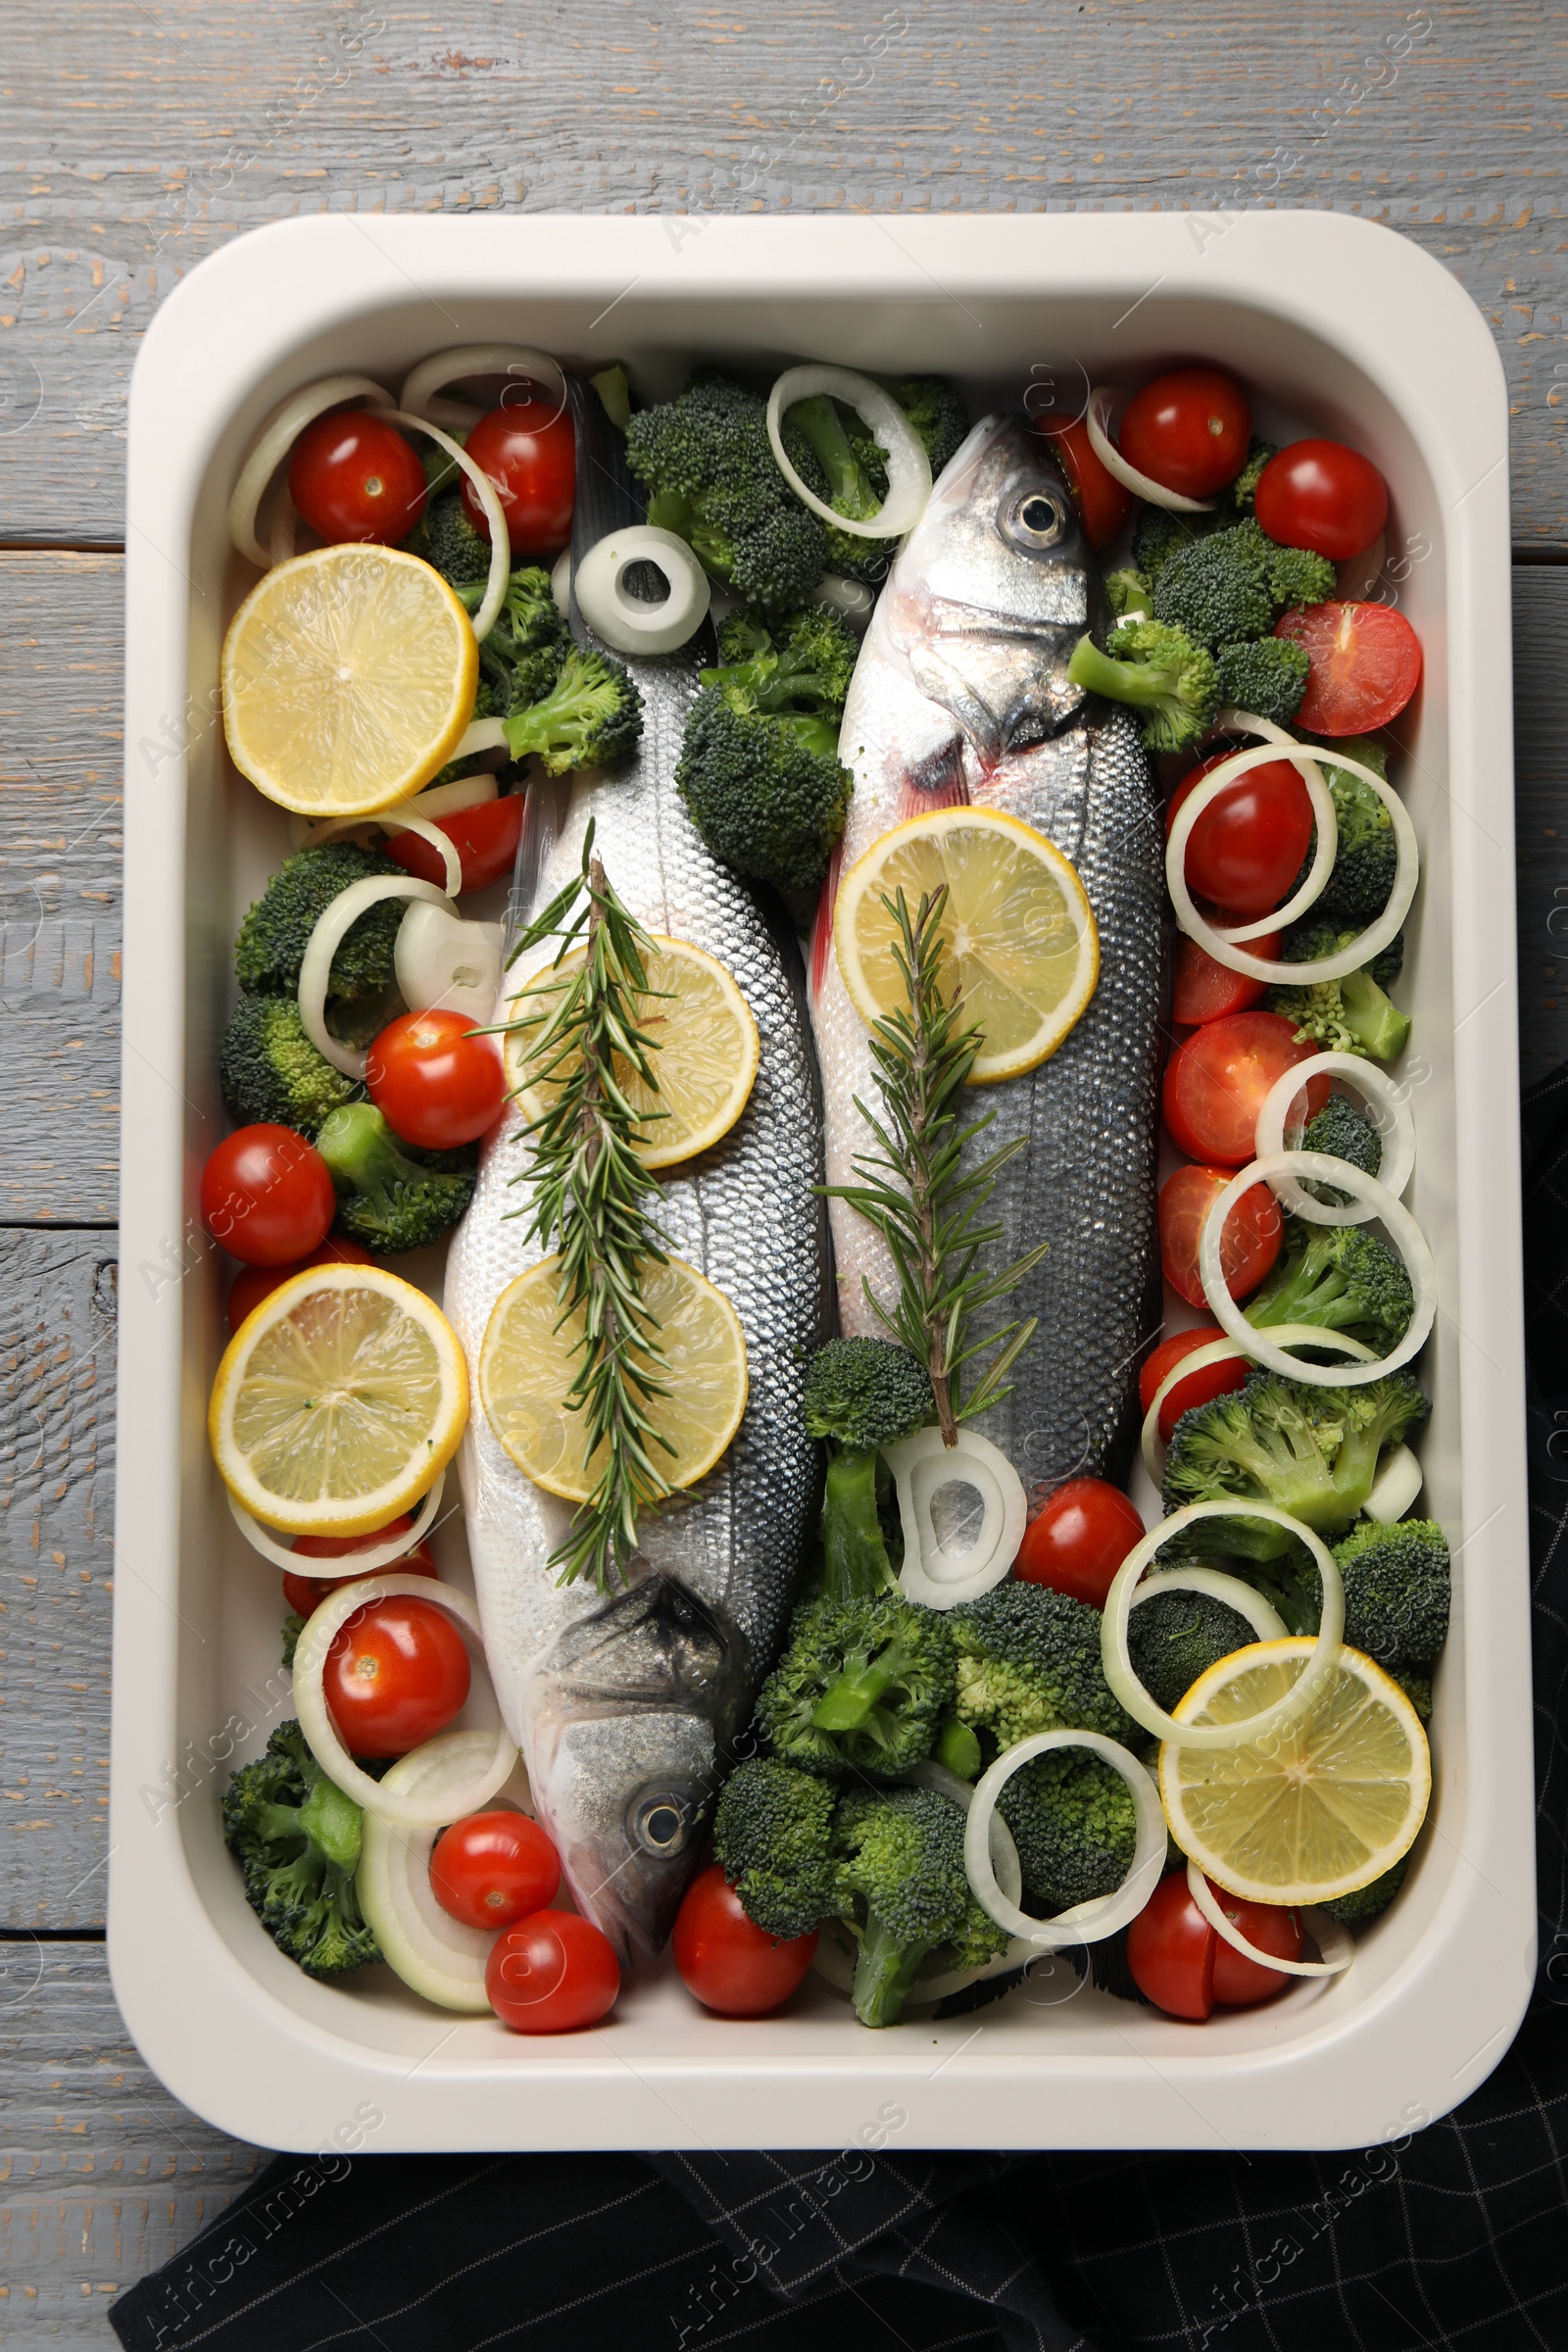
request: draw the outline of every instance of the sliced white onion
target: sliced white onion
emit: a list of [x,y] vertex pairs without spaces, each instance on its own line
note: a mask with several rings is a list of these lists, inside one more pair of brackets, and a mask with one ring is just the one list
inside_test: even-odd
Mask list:
[[480,1644],[480,1623],[474,1602],[455,1588],[413,1574],[388,1574],[359,1580],[326,1596],[307,1621],[296,1647],[292,1671],[293,1697],[302,1732],[323,1773],[369,1815],[403,1830],[438,1829],[481,1807],[501,1788],[517,1762],[518,1748],[502,1724],[486,1738],[490,1762],[478,1767],[465,1786],[444,1786],[431,1796],[401,1795],[363,1771],[343,1746],[324,1695],[323,1669],[328,1650],[341,1628],[362,1608],[387,1597],[420,1598],[449,1610]]
[[[491,2006],[485,1990],[486,1965],[496,1931],[468,1927],[449,1914],[436,1897],[430,1876],[431,1853],[440,1825],[406,1831],[368,1813],[365,1818],[356,1885],[362,1910],[388,1965],[415,1991],[439,2006],[464,2013],[484,2014]],[[493,1745],[489,1735],[479,1731],[448,1732],[419,1745],[394,1763],[378,1786],[389,1797],[450,1803],[448,1790],[462,1792],[483,1770]],[[462,1818],[459,1809],[449,1809],[448,1820]]]
[[1135,1607],[1164,1592],[1191,1592],[1216,1599],[1243,1616],[1261,1642],[1288,1638],[1288,1626],[1260,1592],[1240,1578],[1201,1564],[1151,1573],[1134,1592],[1130,1606]]
[[364,1080],[368,1054],[335,1039],[326,1027],[324,1011],[332,959],[349,929],[370,906],[391,898],[420,899],[457,913],[451,897],[428,882],[413,876],[369,875],[350,883],[322,911],[306,946],[297,989],[302,1025],[318,1052],[345,1075]]
[[[1281,907],[1260,918],[1220,932],[1198,915],[1185,880],[1185,852],[1199,818],[1216,798],[1252,767],[1277,763],[1281,754],[1271,743],[1235,752],[1203,777],[1180,807],[1167,847],[1167,878],[1179,921],[1186,930],[1188,912],[1204,925],[1206,935],[1235,951],[1246,941],[1277,933],[1308,911],[1328,883],[1338,848],[1337,814],[1331,793],[1314,760],[1298,746],[1296,761],[1314,812],[1316,845],[1312,863],[1302,884]],[[1299,968],[1248,956],[1246,961],[1274,978],[1298,972]],[[1181,835],[1181,864],[1173,866],[1172,854],[1177,835]],[[1179,875],[1180,891],[1171,875]]]
[[[612,531],[595,543],[577,562],[574,574],[577,605],[584,621],[614,651],[630,655],[663,655],[687,643],[709,612],[711,590],[707,573],[688,544],[674,533],[646,523]],[[651,563],[665,579],[670,593],[662,604],[636,598],[624,585],[626,571],[639,563]]]
[[476,641],[482,643],[488,635],[502,608],[510,578],[511,561],[510,529],[498,494],[489,477],[456,441],[425,417],[408,410],[388,410],[385,420],[428,435],[452,458],[473,486],[486,516],[490,533],[490,565],[484,597],[471,622]]
[[[767,404],[767,428],[775,460],[796,495],[817,515],[853,536],[874,539],[901,538],[920,520],[930,498],[932,483],[927,451],[893,395],[860,373],[828,366],[807,365],[786,370],[774,383]],[[842,515],[804,483],[786,453],[781,419],[796,403],[823,394],[853,409],[882,449],[888,465],[889,490],[876,515],[864,521]]]
[[395,967],[398,990],[411,1011],[436,1008],[461,1012],[480,1025],[492,1021],[501,983],[504,926],[464,919],[429,902],[416,902],[406,911],[395,943]]
[[277,1541],[229,1494],[228,1498],[230,1513],[253,1549],[289,1574],[322,1578],[372,1574],[407,1557],[423,1540],[435,1523],[445,1484],[445,1470],[441,1471],[422,1499],[410,1529],[359,1552],[318,1558],[291,1549]]
[[[1290,1106],[1312,1078],[1323,1074],[1347,1079],[1359,1090],[1372,1111],[1385,1151],[1377,1179],[1395,1196],[1402,1195],[1413,1171],[1415,1155],[1415,1125],[1405,1095],[1383,1069],[1359,1055],[1323,1052],[1286,1071],[1265,1096],[1256,1123],[1254,1141],[1258,1155],[1274,1155],[1286,1151],[1285,1123]],[[1366,1203],[1352,1201],[1342,1207],[1315,1200],[1287,1173],[1274,1180],[1273,1189],[1282,1206],[1309,1222],[1326,1226],[1365,1223],[1375,1213]]]
[[[1145,1906],[1164,1870],[1167,1849],[1165,1821],[1157,1788],[1147,1768],[1119,1743],[1090,1730],[1061,1729],[1035,1735],[1007,1748],[989,1768],[976,1787],[965,1826],[964,1862],[971,1890],[985,1913],[1026,1946],[1037,1952],[1097,1942],[1129,1923]],[[1074,1906],[1050,1920],[1036,1919],[1004,1895],[992,1863],[989,1832],[1000,1791],[1014,1772],[1037,1755],[1063,1747],[1084,1747],[1117,1770],[1132,1793],[1137,1817],[1137,1834],[1133,1860],[1119,1889]]]
[[551,571],[551,587],[553,600],[562,617],[569,617],[572,571],[571,550],[568,546],[558,558]]
[[[1235,1175],[1216,1198],[1205,1218],[1200,1240],[1199,1268],[1207,1302],[1226,1332],[1256,1361],[1285,1378],[1315,1386],[1355,1386],[1379,1378],[1410,1361],[1424,1345],[1434,1323],[1437,1301],[1437,1273],[1423,1234],[1410,1213],[1383,1184],[1337,1155],[1303,1151],[1265,1154]],[[1268,1331],[1250,1324],[1228,1291],[1221,1270],[1221,1246],[1224,1224],[1237,1202],[1254,1183],[1288,1173],[1348,1192],[1368,1205],[1402,1257],[1413,1288],[1413,1318],[1402,1338],[1387,1355],[1350,1366],[1318,1366],[1296,1361],[1274,1343]],[[1323,1334],[1325,1347],[1335,1335]]]
[[838,614],[857,635],[862,636],[869,624],[876,601],[873,591],[865,583],[832,574],[824,575],[814,594],[813,601]]
[[343,834],[356,833],[366,826],[378,826],[387,831],[414,833],[434,848],[445,868],[448,893],[455,897],[463,888],[461,858],[452,840],[424,816],[384,811],[370,816],[351,816],[323,821],[309,828],[299,846],[306,848],[319,846]]
[[[1006,1575],[1022,1541],[1028,1515],[1026,1492],[1008,1459],[992,1442],[967,1428],[960,1428],[956,1446],[946,1446],[940,1430],[932,1426],[883,1449],[898,1494],[905,1549],[899,1585],[907,1599],[944,1611],[986,1592]],[[931,1517],[935,1494],[952,1483],[972,1486],[983,1499],[982,1526],[974,1543],[961,1552],[945,1549]]]
[[1215,511],[1215,499],[1193,499],[1157,483],[1128,463],[1109,435],[1116,408],[1131,397],[1125,387],[1106,385],[1092,389],[1085,419],[1092,447],[1109,472],[1126,488],[1152,505],[1176,513],[1205,513]]
[[268,419],[241,467],[227,509],[227,531],[237,551],[265,571],[272,560],[256,535],[256,522],[261,500],[274,472],[305,427],[332,408],[363,400],[389,411],[392,397],[374,380],[357,373],[327,377],[287,397]]
[[1364,1515],[1380,1524],[1392,1525],[1403,1517],[1417,1498],[1423,1483],[1421,1463],[1408,1446],[1402,1444],[1393,1449],[1381,1466],[1363,1507]]
[[506,344],[481,344],[457,347],[430,357],[418,364],[404,380],[399,401],[404,410],[457,429],[467,430],[487,412],[466,402],[435,397],[448,385],[480,377],[502,375],[515,379],[532,378],[547,387],[561,414],[567,397],[564,373],[556,359],[529,347]]
[[1353,1940],[1342,1923],[1326,1912],[1315,1909],[1302,1910],[1301,1916],[1322,1955],[1318,1962],[1291,1961],[1266,1952],[1252,1944],[1225,1913],[1197,1863],[1188,1860],[1188,1886],[1196,1906],[1223,1940],[1247,1958],[1270,1970],[1297,1977],[1311,1978],[1340,1974],[1351,1964],[1355,1951]]
[[[1106,1681],[1128,1714],[1146,1730],[1177,1745],[1223,1749],[1250,1742],[1299,1714],[1310,1704],[1337,1663],[1342,1643],[1344,1609],[1343,1583],[1333,1555],[1316,1533],[1271,1504],[1238,1497],[1188,1505],[1161,1520],[1128,1554],[1112,1583],[1102,1615],[1102,1655]],[[1136,1676],[1128,1654],[1127,1632],[1133,1593],[1145,1569],[1172,1536],[1206,1519],[1253,1517],[1285,1529],[1306,1545],[1320,1574],[1322,1593],[1320,1628],[1302,1674],[1283,1697],[1253,1715],[1229,1724],[1196,1725],[1183,1723],[1157,1706]]]
[[[1145,1417],[1140,1444],[1142,1458],[1152,1483],[1158,1488],[1162,1477],[1162,1449],[1158,1434],[1160,1412],[1168,1396],[1188,1375],[1227,1361],[1252,1361],[1248,1349],[1227,1336],[1217,1336],[1179,1360],[1163,1380]],[[1343,1333],[1333,1333],[1305,1325],[1283,1325],[1271,1328],[1270,1335],[1276,1345],[1285,1348],[1304,1346],[1337,1348],[1356,1361],[1374,1362],[1374,1350]]]
[[[495,715],[472,719],[452,752],[452,761],[485,752],[509,751],[503,719]],[[455,793],[460,786],[472,782],[472,778],[459,778],[446,785],[427,788],[430,793]],[[427,794],[415,795],[416,804],[422,807]],[[457,807],[471,805],[464,801],[453,801],[446,806]]]

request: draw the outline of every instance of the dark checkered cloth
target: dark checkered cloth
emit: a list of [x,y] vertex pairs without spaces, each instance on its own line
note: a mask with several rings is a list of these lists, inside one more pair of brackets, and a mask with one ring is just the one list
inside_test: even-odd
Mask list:
[[177,2260],[120,2298],[110,2317],[133,2352],[487,2352],[596,2351],[715,2352],[744,2338],[750,2352],[835,2352],[840,2345],[915,2352],[1139,2352],[1155,2347],[1231,2352],[1414,2352],[1417,2346],[1485,2352],[1568,2349],[1568,1744],[1559,1729],[1568,1678],[1568,1067],[1534,1088],[1524,1102],[1541,1962],[1533,2004],[1517,2039],[1486,2085],[1453,2114],[1405,2140],[1344,2155],[769,2154],[280,2160]]

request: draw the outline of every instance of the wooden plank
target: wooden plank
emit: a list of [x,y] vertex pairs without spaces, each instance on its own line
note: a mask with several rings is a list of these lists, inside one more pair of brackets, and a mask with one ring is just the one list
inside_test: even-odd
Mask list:
[[1513,574],[1516,825],[1520,1048],[1522,1080],[1527,1086],[1568,1058],[1568,711],[1559,654],[1568,626],[1568,569],[1521,564]]
[[112,1221],[116,1215],[121,956],[121,736],[122,563],[117,557],[0,554],[0,1095],[8,1113],[0,1128],[0,1222]]
[[1049,15],[1008,0],[979,20],[964,0],[844,11],[831,0],[803,0],[786,14],[689,7],[650,15],[627,0],[566,0],[540,40],[529,17],[481,0],[345,5],[326,21],[307,0],[259,0],[233,11],[183,0],[99,9],[87,36],[74,0],[43,0],[9,21],[0,135],[15,191],[0,265],[0,537],[60,542],[118,540],[123,398],[135,338],[177,278],[231,234],[265,220],[316,210],[734,211],[1224,209],[1246,204],[1348,210],[1402,229],[1451,268],[1492,320],[1508,372],[1515,421],[1515,526],[1520,541],[1568,544],[1558,408],[1568,381],[1561,158],[1565,30],[1561,10],[1514,9],[1493,0],[1369,15],[1355,0],[1319,0],[1283,12],[1265,0],[1209,0],[1200,13],[1104,0]]

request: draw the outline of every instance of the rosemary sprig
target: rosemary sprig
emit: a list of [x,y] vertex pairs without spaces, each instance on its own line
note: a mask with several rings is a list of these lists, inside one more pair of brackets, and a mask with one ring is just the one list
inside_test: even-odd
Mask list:
[[[1015,1322],[970,1346],[964,1341],[972,1312],[1009,1293],[1046,1254],[1044,1243],[997,1274],[986,1271],[981,1255],[1004,1232],[1000,1223],[979,1223],[1003,1166],[1023,1145],[1021,1136],[964,1170],[961,1154],[995,1118],[994,1109],[964,1124],[957,1105],[983,1039],[978,1024],[964,1024],[960,990],[946,974],[941,919],[947,897],[946,885],[923,896],[912,918],[904,890],[882,901],[899,930],[893,951],[905,979],[907,1002],[873,1024],[871,1050],[884,1107],[883,1120],[855,1099],[880,1150],[853,1162],[860,1183],[822,1189],[858,1209],[877,1229],[892,1255],[899,1282],[899,1298],[891,1307],[863,1281],[866,1299],[891,1335],[927,1364],[945,1444],[955,1445],[959,1425],[1011,1394],[1005,1377],[1036,1331],[1038,1318]],[[983,1370],[964,1372],[987,1350],[997,1350]]]
[[564,1403],[586,1416],[587,1455],[606,1446],[604,1468],[552,1559],[564,1584],[589,1573],[602,1592],[612,1569],[623,1584],[637,1542],[637,1512],[671,1493],[652,1449],[677,1450],[651,1423],[649,1402],[669,1393],[657,1376],[668,1366],[641,1289],[646,1267],[667,1263],[663,1235],[647,1204],[662,1190],[633,1149],[648,1115],[636,1113],[614,1077],[617,1054],[657,1093],[651,1056],[659,1047],[637,1027],[637,1004],[650,991],[645,959],[653,943],[613,891],[594,851],[590,822],[579,876],[564,888],[519,939],[510,959],[558,935],[557,969],[579,939],[587,943],[583,966],[547,994],[556,1001],[550,1010],[520,1015],[508,1027],[538,1031],[529,1046],[532,1082],[561,1081],[553,1102],[525,1131],[535,1145],[533,1165],[519,1181],[532,1182],[527,1238],[558,1249],[561,1324],[579,1312],[583,1323],[575,1376]]

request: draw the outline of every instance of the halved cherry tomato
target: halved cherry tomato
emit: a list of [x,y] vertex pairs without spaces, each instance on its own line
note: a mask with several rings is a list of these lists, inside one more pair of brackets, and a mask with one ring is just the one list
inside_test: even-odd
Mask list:
[[468,1694],[471,1673],[467,1650],[451,1617],[443,1609],[416,1597],[397,1595],[366,1603],[340,1630],[330,1645],[322,1671],[327,1705],[349,1753],[364,1757],[398,1757],[444,1730],[461,1710]]
[[303,1136],[281,1124],[256,1123],[237,1130],[215,1148],[204,1167],[200,1188],[200,1211],[206,1228],[231,1255],[253,1266],[290,1266],[316,1250],[324,1240],[336,1209],[336,1197],[325,1161]]
[[[1176,944],[1171,1019],[1180,1026],[1197,1027],[1256,1005],[1267,992],[1267,983],[1219,963],[1192,939],[1182,934]],[[1273,933],[1246,942],[1248,951],[1265,960],[1278,960],[1282,950],[1281,934]],[[1214,912],[1210,918],[1220,929],[1242,918],[1233,911]]]
[[[1197,896],[1224,906],[1246,921],[1269,912],[1286,899],[1306,856],[1312,833],[1312,807],[1304,782],[1291,760],[1262,762],[1220,791],[1198,818],[1189,837],[1184,869],[1189,889]],[[1166,808],[1167,840],[1179,811],[1198,784],[1231,754],[1220,753],[1207,758],[1183,776],[1172,790]]]
[[752,1922],[716,1862],[701,1872],[684,1898],[671,1935],[671,1950],[677,1971],[688,1991],[707,2008],[722,2016],[749,2017],[766,2015],[792,1996],[810,1967],[819,1940],[815,1931],[785,1942],[775,1939]]
[[401,433],[370,411],[331,412],[307,426],[294,445],[288,472],[288,492],[301,515],[325,544],[353,541],[394,544],[407,536],[418,520],[426,500],[426,480],[417,455]]
[[1108,471],[1091,444],[1086,423],[1081,418],[1063,426],[1041,419],[1034,428],[1048,440],[1065,477],[1090,546],[1097,550],[1107,545],[1124,525],[1133,504],[1133,494]]
[[1310,664],[1306,688],[1296,721],[1303,729],[1330,738],[1366,734],[1391,722],[1408,705],[1422,677],[1422,649],[1417,635],[1401,614],[1379,603],[1324,603],[1288,612],[1275,626],[1275,636],[1294,639],[1306,647]]
[[[1167,2014],[1197,2022],[1206,2021],[1215,2006],[1249,2008],[1275,1996],[1292,1979],[1250,1960],[1221,1938],[1197,1906],[1184,1868],[1166,1875],[1128,1930],[1127,1956],[1130,1973],[1143,1994]],[[1237,1898],[1208,1884],[1228,1919],[1256,1946],[1281,1958],[1298,1959],[1303,1942],[1300,1922],[1297,1912]]]
[[1328,439],[1305,439],[1283,448],[1261,471],[1254,496],[1257,523],[1274,541],[1314,552],[1339,564],[1364,552],[1385,528],[1389,508],[1387,483],[1377,468],[1356,451]]
[[354,1241],[330,1235],[316,1249],[294,1262],[277,1266],[246,1266],[240,1271],[227,1294],[226,1312],[229,1329],[232,1334],[261,1301],[285,1281],[301,1271],[335,1262],[366,1264],[374,1262],[371,1253]]
[[[508,524],[514,563],[559,552],[569,540],[574,502],[575,443],[571,413],[549,399],[525,396],[507,400],[479,419],[467,438],[466,453],[494,484]],[[489,538],[489,524],[473,485],[465,474],[462,492],[470,521],[484,538]]]
[[1101,1609],[1117,1570],[1145,1532],[1142,1516],[1123,1491],[1103,1480],[1086,1477],[1070,1480],[1056,1490],[1027,1528],[1011,1573],[1019,1580],[1049,1587]]
[[494,1045],[466,1014],[434,1008],[398,1016],[377,1035],[367,1057],[366,1084],[371,1101],[399,1137],[419,1148],[444,1152],[479,1138],[494,1124],[506,1096],[507,1078]]
[[[1200,1369],[1175,1384],[1160,1410],[1158,1432],[1161,1442],[1167,1444],[1181,1414],[1244,1386],[1251,1366],[1247,1360],[1238,1358]],[[1159,1342],[1140,1370],[1140,1402],[1146,1416],[1165,1379],[1188,1354],[1223,1335],[1218,1324],[1211,1319],[1200,1326],[1176,1333]]]
[[1162,486],[1195,499],[1209,496],[1235,479],[1246,461],[1251,428],[1251,413],[1247,396],[1231,376],[1208,367],[1191,367],[1169,371],[1143,388],[1129,401],[1119,423],[1119,448],[1128,463]]
[[[338,1576],[318,1577],[283,1572],[283,1589],[288,1607],[308,1619],[325,1595],[370,1573],[416,1574],[438,1579],[437,1564],[424,1542],[380,1571],[351,1570]],[[413,1515],[403,1514],[370,1533],[350,1538],[297,1537],[292,1549],[303,1557],[322,1559],[349,1559],[414,1528]]]
[[[511,876],[521,830],[525,795],[510,792],[431,821],[452,841],[461,858],[463,892],[480,890]],[[390,834],[383,845],[387,853],[412,873],[445,890],[445,866],[432,846],[415,833]]]
[[469,1815],[442,1832],[430,1856],[430,1878],[436,1899],[450,1916],[473,1928],[505,1929],[552,1905],[560,1888],[562,1865],[555,1845],[538,1823],[522,1812],[501,1809]]
[[[1299,1960],[1304,1939],[1300,1916],[1296,1910],[1236,1897],[1209,1881],[1209,1887],[1227,1919],[1257,1948],[1281,1959]],[[1275,1996],[1292,1982],[1283,1972],[1265,1968],[1235,1949],[1215,1931],[1214,2001],[1217,2007],[1243,2008],[1254,2006]]]
[[486,1968],[486,1993],[500,2020],[512,2031],[531,2034],[575,2031],[595,2024],[612,2008],[620,1987],[620,1971],[610,1941],[591,1921],[575,1913],[544,1908],[506,1930],[493,1945]]
[[[1202,1309],[1207,1303],[1199,1271],[1199,1247],[1202,1228],[1215,1200],[1235,1171],[1189,1165],[1176,1171],[1159,1190],[1158,1218],[1164,1279],[1187,1303]],[[1251,1186],[1230,1210],[1221,1244],[1221,1271],[1230,1295],[1239,1299],[1249,1296],[1271,1271],[1280,1250],[1283,1223],[1275,1197],[1265,1184]]]
[[[1298,1041],[1290,1020],[1264,1010],[1249,1010],[1206,1022],[1177,1048],[1166,1066],[1161,1100],[1166,1126],[1177,1147],[1195,1159],[1242,1166],[1255,1156],[1256,1119],[1269,1090],[1285,1071],[1315,1055],[1316,1046]],[[1330,1080],[1318,1076],[1305,1085],[1306,1118],[1314,1117],[1330,1094]]]

